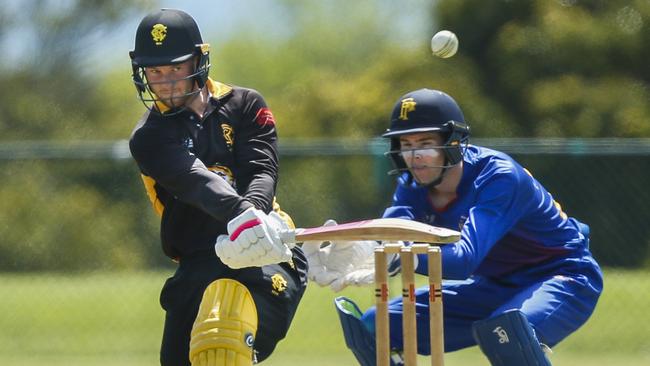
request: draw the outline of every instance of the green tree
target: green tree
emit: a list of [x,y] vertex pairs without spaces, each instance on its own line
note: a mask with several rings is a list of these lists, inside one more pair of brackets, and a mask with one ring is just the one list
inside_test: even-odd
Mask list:
[[[135,11],[151,5],[151,1],[77,1],[55,2],[35,1],[14,2],[13,6],[0,8],[0,46],[9,47],[17,44],[5,38],[14,36],[17,28],[29,42],[18,59],[4,58],[0,67],[0,83],[3,87],[0,97],[0,140],[79,140],[125,138],[142,111],[130,81],[126,50],[117,50],[125,55],[124,67],[108,71],[89,64],[88,47],[111,35],[111,30]],[[144,264],[162,263],[154,222],[134,166],[107,161],[19,161],[2,163],[0,197],[3,207],[0,213],[0,270],[59,270],[138,267]],[[106,43],[105,52],[116,52]],[[2,49],[5,54],[13,54],[10,50]]]
[[[108,1],[95,0],[87,1],[76,0],[62,3],[37,0],[17,2],[12,10],[4,9],[0,17],[13,19],[13,25],[20,25],[21,37],[29,42],[15,59],[5,60],[1,67],[0,82],[4,86],[0,98],[0,140],[38,139],[81,139],[118,137],[113,133],[105,133],[104,129],[110,132],[113,123],[112,110],[104,109],[103,97],[105,70],[95,68],[88,57],[88,49],[111,35],[111,30],[135,12],[154,4],[147,0],[131,1],[124,0]],[[16,34],[0,31],[0,43],[5,47],[15,47],[18,43],[3,39]],[[108,43],[105,48],[106,53],[115,52]],[[6,49],[5,54],[16,54]],[[135,105],[134,101],[126,106]]]
[[[477,0],[443,0],[436,4],[433,13],[441,27],[455,30],[461,41],[460,57],[468,57],[481,72],[476,82],[481,93],[502,107],[509,114],[513,129],[519,136],[590,137],[617,136],[621,137],[650,136],[650,108],[648,104],[650,73],[647,63],[649,52],[647,46],[650,36],[650,3],[641,0],[589,1],[564,0],[560,1],[495,1],[487,3]],[[491,131],[490,135],[498,135],[497,131]]]

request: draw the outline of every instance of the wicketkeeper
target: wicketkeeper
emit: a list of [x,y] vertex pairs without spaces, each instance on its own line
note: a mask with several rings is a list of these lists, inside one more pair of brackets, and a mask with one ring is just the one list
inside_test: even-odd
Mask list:
[[[407,219],[461,231],[461,240],[442,248],[443,293],[444,335],[445,351],[449,352],[477,345],[494,366],[517,366],[550,365],[546,352],[584,324],[593,312],[603,287],[601,270],[589,251],[589,227],[566,214],[552,196],[529,172],[506,154],[486,148],[468,144],[469,128],[457,103],[448,95],[440,91],[421,89],[403,95],[394,106],[390,127],[382,136],[391,140],[390,156],[399,180],[391,204],[382,217]],[[322,247],[315,245],[303,245],[310,265],[309,277],[323,286],[330,285],[336,292],[348,285],[361,285],[373,282],[372,249],[376,242],[341,243]],[[374,307],[363,313],[351,300],[341,297],[335,301],[342,323],[346,342],[363,366],[375,366]],[[418,354],[430,354],[429,337],[428,287],[416,291]],[[402,348],[401,297],[389,303],[390,344],[394,350],[393,365],[401,365],[399,353]],[[421,254],[415,272],[427,275],[426,256]],[[391,261],[392,272],[399,267],[398,258]]]
[[300,248],[282,243],[278,233],[293,226],[291,219],[279,209],[274,200],[278,171],[275,120],[263,97],[255,90],[223,84],[209,78],[209,47],[203,41],[197,25],[190,15],[179,10],[163,9],[145,16],[136,32],[135,47],[131,54],[134,83],[141,99],[148,109],[133,131],[130,142],[131,152],[141,172],[148,196],[161,217],[161,240],[165,254],[179,263],[175,274],[165,282],[159,301],[166,314],[160,357],[161,365],[248,366],[267,358],[287,332],[306,285],[306,260]]

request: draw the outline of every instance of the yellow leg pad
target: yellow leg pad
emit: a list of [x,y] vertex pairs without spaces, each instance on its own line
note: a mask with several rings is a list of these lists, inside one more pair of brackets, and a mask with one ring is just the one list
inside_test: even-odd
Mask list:
[[192,328],[190,344],[190,361],[193,366],[249,366],[253,364],[253,347],[254,339],[258,325],[258,318],[255,304],[249,290],[238,281],[230,279],[220,279],[211,283],[204,292],[197,316]]

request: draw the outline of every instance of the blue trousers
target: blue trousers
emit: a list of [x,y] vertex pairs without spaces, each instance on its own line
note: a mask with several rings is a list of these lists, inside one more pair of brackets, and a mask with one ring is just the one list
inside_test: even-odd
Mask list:
[[[449,352],[476,345],[471,333],[471,326],[474,321],[493,317],[511,309],[520,309],[533,327],[540,342],[552,347],[584,324],[592,313],[602,290],[602,274],[598,266],[590,256],[579,258],[567,259],[534,268],[534,272],[523,272],[506,280],[475,276],[463,281],[443,281],[443,299],[445,352]],[[430,355],[429,334],[428,286],[416,290],[416,308],[418,340],[418,354]],[[389,302],[390,341],[393,348],[402,349],[402,300],[400,296]],[[369,329],[374,329],[375,308],[373,307],[363,314],[362,320]],[[541,277],[540,273],[549,273]]]

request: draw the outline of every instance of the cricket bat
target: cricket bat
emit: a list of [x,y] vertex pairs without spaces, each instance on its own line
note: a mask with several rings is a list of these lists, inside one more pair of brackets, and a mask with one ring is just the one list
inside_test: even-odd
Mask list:
[[394,218],[379,218],[346,223],[330,226],[324,226],[309,228],[299,228],[281,233],[282,240],[286,243],[292,243],[310,241],[348,241],[367,240],[390,241],[407,241],[437,244],[452,243],[460,240],[460,233],[453,230],[433,226],[410,220]]

